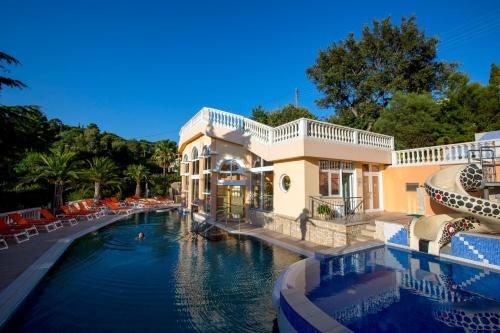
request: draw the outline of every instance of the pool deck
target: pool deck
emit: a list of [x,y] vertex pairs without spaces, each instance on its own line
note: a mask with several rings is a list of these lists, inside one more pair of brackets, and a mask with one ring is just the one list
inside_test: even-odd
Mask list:
[[[9,248],[0,252],[0,329],[16,309],[24,300],[43,277],[70,245],[75,240],[83,236],[120,220],[130,217],[132,215],[107,215],[96,220],[88,221],[81,221],[75,226],[65,226],[55,231],[48,233],[41,232],[27,241],[20,244],[9,242]],[[134,213],[137,213],[156,210],[156,208],[148,209],[136,209]]]
[[236,223],[224,223],[208,221],[209,223],[234,235],[242,235],[251,236],[269,243],[278,246],[307,257],[326,257],[339,255],[383,244],[383,243],[375,240],[363,242],[358,242],[350,245],[335,247],[334,248],[295,238],[258,226],[246,223],[242,223],[239,225]]

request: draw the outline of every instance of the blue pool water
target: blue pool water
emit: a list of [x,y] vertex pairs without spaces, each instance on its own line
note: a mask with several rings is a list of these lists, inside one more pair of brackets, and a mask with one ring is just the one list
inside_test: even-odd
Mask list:
[[444,261],[429,255],[386,247],[377,248],[319,262],[316,267],[311,267],[320,278],[310,279],[307,296],[311,301],[325,312],[352,330],[358,332],[500,332],[500,274],[493,271]]
[[[21,307],[3,330],[10,332],[177,332],[269,332],[273,330],[276,314],[271,304],[271,294],[274,283],[280,272],[290,264],[301,259],[297,254],[248,238],[231,238],[219,241],[209,241],[191,236],[189,222],[175,214],[164,213],[160,214],[139,214],[81,238],[73,244]],[[147,235],[143,242],[133,239],[141,230]]]

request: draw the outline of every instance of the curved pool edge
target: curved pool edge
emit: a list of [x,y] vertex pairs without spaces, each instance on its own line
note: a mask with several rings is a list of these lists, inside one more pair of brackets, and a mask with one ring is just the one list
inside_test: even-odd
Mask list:
[[[325,313],[305,296],[306,292],[306,285],[310,285],[319,284],[319,281],[310,281],[319,275],[319,261],[325,258],[345,255],[365,250],[384,246],[384,243],[374,242],[367,242],[330,250],[316,253],[314,257],[310,257],[299,261],[289,266],[282,272],[282,276],[276,283],[273,293],[273,297],[279,293],[278,299],[273,299],[273,304],[277,304],[278,316],[278,325],[281,332],[291,333],[300,332],[353,332]],[[306,268],[309,270],[317,270],[318,274],[314,275],[309,274],[305,274]]]
[[[114,215],[108,221],[93,225],[72,235],[59,239],[55,244],[48,249],[34,262],[3,290],[0,293],[0,329],[4,326],[17,309],[30,294],[42,279],[74,241],[86,235],[116,222],[130,217],[132,215]],[[143,212],[145,211],[137,211],[133,214]]]
[[306,269],[319,269],[319,261],[315,258],[306,258],[291,265],[284,271],[282,280],[276,285],[275,289],[280,289],[279,294],[278,326],[281,332],[289,333],[304,332],[324,332],[328,333],[339,332],[353,332],[334,319],[330,317],[308,299],[305,295],[306,291],[305,288],[308,277],[304,273]]

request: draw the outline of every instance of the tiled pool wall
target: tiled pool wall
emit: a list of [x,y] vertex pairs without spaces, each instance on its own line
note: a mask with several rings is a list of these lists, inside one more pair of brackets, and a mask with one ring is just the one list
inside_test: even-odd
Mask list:
[[382,221],[376,221],[375,223],[376,225],[375,238],[382,241],[387,244],[394,245],[401,247],[409,247],[409,236],[408,229],[405,224],[398,223],[394,223]]
[[500,237],[496,236],[484,235],[462,232],[454,235],[451,240],[451,255],[455,257],[461,258],[477,262],[481,264],[500,266]]
[[[464,232],[460,232],[451,237],[451,252],[445,255],[447,258],[473,262],[483,266],[500,269],[500,236]],[[387,222],[377,221],[376,226],[375,238],[382,241],[388,245],[405,248],[409,248],[409,232],[407,227],[403,224]]]

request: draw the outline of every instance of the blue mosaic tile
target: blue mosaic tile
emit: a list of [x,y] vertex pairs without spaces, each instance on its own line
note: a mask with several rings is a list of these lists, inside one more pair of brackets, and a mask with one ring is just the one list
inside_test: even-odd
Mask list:
[[408,245],[407,231],[403,226],[397,233],[387,240],[388,243],[396,244],[405,246],[409,246]]
[[471,260],[482,263],[486,260],[491,264],[496,265],[500,265],[500,239],[478,235],[458,233],[452,237],[451,246],[452,250],[451,254],[454,256]]
[[314,333],[321,333],[294,310],[288,303],[283,295],[280,295],[280,306],[283,313],[288,321],[297,332]]

